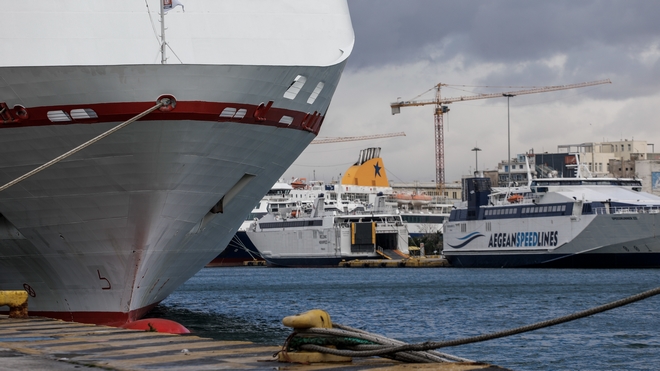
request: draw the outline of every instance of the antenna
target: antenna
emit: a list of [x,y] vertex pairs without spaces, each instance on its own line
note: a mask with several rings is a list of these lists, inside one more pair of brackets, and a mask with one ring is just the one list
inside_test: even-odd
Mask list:
[[[166,56],[166,51],[165,30],[165,10],[164,12],[165,6],[165,2],[169,0],[161,0],[160,0],[160,4],[161,28],[161,64],[166,64],[167,59]],[[171,0],[168,1],[170,1],[171,4]]]

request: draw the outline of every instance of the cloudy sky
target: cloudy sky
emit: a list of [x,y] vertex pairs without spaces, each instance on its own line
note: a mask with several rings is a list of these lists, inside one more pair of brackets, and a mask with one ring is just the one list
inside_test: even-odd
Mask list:
[[[609,79],[613,84],[513,97],[510,102],[511,155],[527,152],[557,152],[557,145],[629,139],[643,140],[660,146],[660,2],[636,0],[616,1],[531,1],[349,0],[356,42],[319,137],[344,137],[405,132],[406,136],[375,140],[310,145],[283,177],[304,177],[330,181],[338,178],[357,159],[360,149],[379,146],[391,182],[431,181],[435,179],[434,106],[404,107],[399,115],[391,115],[389,104],[395,100],[434,99],[433,87],[439,83],[453,85],[441,88],[443,97],[491,93]],[[483,150],[478,153],[479,170],[496,168],[497,163],[507,158],[507,98],[494,98],[450,104],[450,113],[444,117],[445,135],[445,171],[447,183],[475,170],[475,145]]]

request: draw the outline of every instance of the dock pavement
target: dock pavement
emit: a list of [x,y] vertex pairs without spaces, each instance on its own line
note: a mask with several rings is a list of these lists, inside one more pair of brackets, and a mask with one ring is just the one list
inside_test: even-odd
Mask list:
[[281,346],[272,346],[242,341],[222,341],[199,337],[193,334],[180,335],[124,329],[35,317],[24,319],[9,318],[5,315],[0,315],[0,370],[44,370],[63,371],[92,369],[127,371],[132,370],[285,370],[306,371],[327,370],[338,371],[361,370],[396,371],[411,370],[469,371],[508,371],[503,368],[482,363],[410,364],[382,358],[361,358],[345,363],[290,364],[278,362],[273,355],[280,350]]

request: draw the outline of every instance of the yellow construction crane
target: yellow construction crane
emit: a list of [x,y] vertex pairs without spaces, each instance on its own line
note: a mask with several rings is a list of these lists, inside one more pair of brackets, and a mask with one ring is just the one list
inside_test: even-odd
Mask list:
[[400,133],[395,133],[379,134],[362,136],[344,137],[336,137],[318,138],[312,141],[310,144],[322,144],[340,142],[353,141],[364,140],[385,138],[401,136],[405,136],[405,132],[398,132]]
[[400,107],[421,106],[432,104],[436,106],[434,114],[435,124],[435,144],[436,166],[436,184],[441,187],[445,184],[444,148],[443,114],[449,112],[448,104],[456,102],[481,99],[505,97],[509,98],[513,96],[548,92],[586,87],[610,83],[612,82],[608,79],[596,81],[565,85],[541,87],[531,89],[496,93],[482,94],[449,98],[441,98],[441,87],[451,85],[439,83],[435,86],[436,94],[435,99],[427,100],[397,101],[390,104],[393,115],[400,113]]

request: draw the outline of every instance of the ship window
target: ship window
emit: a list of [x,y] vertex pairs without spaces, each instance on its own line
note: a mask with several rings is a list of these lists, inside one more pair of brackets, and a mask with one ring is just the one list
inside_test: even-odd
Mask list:
[[246,109],[242,108],[237,110],[236,108],[231,107],[227,107],[220,113],[220,118],[225,118],[242,119],[245,115],[247,111]]
[[220,115],[221,118],[233,118],[236,112],[236,108],[228,107],[226,107],[222,112]]
[[314,90],[310,96],[307,101],[308,105],[309,104],[315,103],[314,102],[322,90],[324,86],[324,84],[323,82],[319,82]]
[[72,121],[70,116],[65,112],[61,110],[57,110],[59,111],[51,111],[47,112],[47,116],[50,121],[53,122],[63,122]]
[[282,117],[279,122],[280,123],[288,125],[290,125],[293,121],[294,120],[293,117],[284,115],[286,116],[282,116]]
[[75,109],[70,111],[71,117],[75,120],[83,119],[98,118],[98,117],[95,111],[91,109],[85,108],[87,109]]
[[233,118],[236,119],[242,119],[245,115],[247,111],[246,109],[242,108],[236,112],[236,113]]
[[303,75],[298,75],[290,85],[286,92],[284,93],[283,97],[291,100],[295,99],[297,95],[302,88],[306,81],[306,77],[302,76]]

